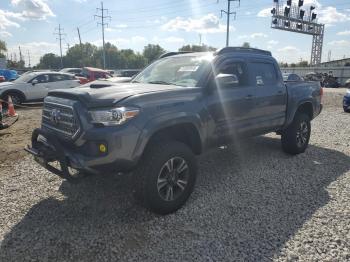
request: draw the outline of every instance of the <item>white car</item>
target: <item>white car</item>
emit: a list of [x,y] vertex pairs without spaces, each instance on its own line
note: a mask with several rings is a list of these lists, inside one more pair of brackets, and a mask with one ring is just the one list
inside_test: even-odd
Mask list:
[[57,72],[34,72],[23,75],[12,82],[8,82],[0,83],[0,96],[4,101],[10,95],[14,104],[20,104],[24,102],[37,101],[43,100],[47,95],[49,91],[57,89],[63,89],[72,88],[76,87],[80,85],[79,81],[74,75]]

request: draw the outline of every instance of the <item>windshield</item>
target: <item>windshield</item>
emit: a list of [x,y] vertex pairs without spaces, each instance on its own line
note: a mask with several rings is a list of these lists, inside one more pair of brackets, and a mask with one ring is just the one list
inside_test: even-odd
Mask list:
[[201,77],[212,59],[212,55],[207,55],[200,56],[177,56],[164,58],[157,61],[152,64],[139,74],[133,81],[134,82],[156,84],[165,84],[182,86],[189,87],[196,87]]
[[36,77],[36,74],[34,73],[27,73],[29,74],[24,74],[17,79],[12,82],[16,83],[20,83],[27,82],[31,80],[35,77]]

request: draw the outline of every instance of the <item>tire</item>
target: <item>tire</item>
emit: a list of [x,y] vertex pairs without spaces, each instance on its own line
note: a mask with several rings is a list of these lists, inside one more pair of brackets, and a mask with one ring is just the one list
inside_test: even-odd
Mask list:
[[345,113],[350,113],[350,109],[347,109],[347,107],[343,107]]
[[164,215],[174,212],[183,206],[193,191],[196,179],[197,171],[197,162],[195,156],[188,146],[182,143],[174,141],[167,141],[161,140],[152,143],[146,150],[142,159],[133,174],[135,183],[135,196],[145,207],[158,214]]
[[308,146],[311,133],[311,125],[309,116],[303,113],[297,113],[293,121],[289,127],[283,132],[281,140],[283,149],[286,153],[294,155],[304,153]]
[[11,96],[12,101],[14,105],[21,105],[24,101],[24,100],[21,94],[14,92],[10,92],[12,93],[7,93],[4,97],[3,95],[3,100],[8,101],[8,97]]

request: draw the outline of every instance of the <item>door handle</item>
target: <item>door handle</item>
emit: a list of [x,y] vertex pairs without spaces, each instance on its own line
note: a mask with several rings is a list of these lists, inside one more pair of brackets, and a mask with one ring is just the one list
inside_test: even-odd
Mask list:
[[254,96],[252,95],[248,95],[244,98],[247,100],[252,100]]

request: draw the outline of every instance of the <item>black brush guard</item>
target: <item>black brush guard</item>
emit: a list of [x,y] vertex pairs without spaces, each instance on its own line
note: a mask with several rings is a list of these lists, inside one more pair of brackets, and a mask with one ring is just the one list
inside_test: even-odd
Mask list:
[[[72,183],[77,182],[80,177],[73,176],[70,172],[69,167],[69,160],[66,155],[64,150],[59,141],[53,135],[46,131],[42,129],[35,129],[32,134],[31,143],[32,141],[32,147],[28,146],[25,150],[26,151],[34,156],[35,161],[45,168],[49,171],[57,175],[62,178],[67,180]],[[60,169],[59,169],[49,164],[56,161],[60,164]],[[47,141],[43,141],[43,139],[38,139],[40,135]]]

